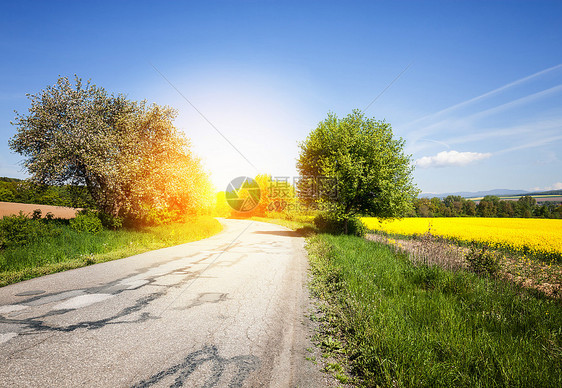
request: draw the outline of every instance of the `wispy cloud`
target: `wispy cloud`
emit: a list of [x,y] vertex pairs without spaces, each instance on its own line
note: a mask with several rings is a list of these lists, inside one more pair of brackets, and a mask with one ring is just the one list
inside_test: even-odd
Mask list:
[[460,152],[453,150],[449,151],[444,151],[432,156],[426,156],[421,158],[416,161],[416,165],[421,168],[439,168],[453,166],[464,166],[476,161],[488,158],[493,154],[489,153],[465,152]]
[[450,138],[443,140],[448,144],[461,144],[501,137],[513,137],[514,135],[531,134],[555,132],[559,134],[562,127],[562,117],[555,119],[548,119],[500,128],[489,128],[485,127],[481,129],[481,132],[475,133]]
[[523,136],[531,136],[536,137],[539,132],[543,138],[549,138],[560,133],[562,129],[562,118],[540,120],[517,125],[508,126],[500,128],[481,127],[479,132],[468,132],[460,136],[455,136],[447,138],[440,141],[424,138],[420,139],[415,145],[408,144],[407,152],[418,152],[431,146],[428,142],[436,144],[440,144],[449,149],[453,146],[476,142],[484,140],[489,140],[499,138],[509,138],[514,139]]
[[556,163],[560,161],[555,152],[551,151],[547,151],[541,154],[541,158],[535,162],[535,164],[540,165],[548,165],[554,163]]
[[443,119],[432,124],[411,132],[409,135],[414,142],[420,141],[424,136],[444,130],[449,131],[454,128],[456,132],[463,131],[467,131],[473,128],[475,122],[482,119],[513,109],[520,107],[562,91],[562,84],[519,98],[513,100],[472,114],[456,117]]
[[478,96],[431,114],[422,117],[404,125],[404,127],[409,127],[422,121],[427,120],[432,120],[444,114],[469,105],[502,92],[510,88],[517,86],[558,69],[562,69],[562,63],[535,73],[512,82]]
[[439,144],[447,148],[448,149],[450,149],[450,146],[446,143],[441,141],[437,141],[437,140],[422,138],[424,139],[418,139],[421,141],[431,142],[432,143]]
[[557,182],[552,185],[547,187],[535,187],[530,189],[530,191],[539,191],[558,190],[562,190],[562,182]]
[[[549,139],[558,134],[562,125],[562,116],[554,110],[553,106],[561,94],[562,90],[562,84],[559,82],[547,88],[539,77],[553,74],[561,74],[562,63],[514,81],[488,92],[432,114],[423,117],[405,125],[404,129],[411,128],[407,136],[407,152],[416,153],[431,147],[431,143],[440,144],[449,149],[458,145],[496,138],[494,145],[498,147],[506,147],[500,153],[508,152],[535,144],[536,139]],[[534,91],[527,90],[527,94],[521,95],[524,89],[510,91],[523,84],[528,84]],[[528,117],[520,112],[527,110],[529,106],[535,106],[534,115]],[[494,97],[487,106],[481,106],[480,101]],[[536,114],[537,110],[544,112],[541,116],[550,118],[542,121]],[[543,140],[540,144],[547,144]],[[537,90],[537,85],[542,90]],[[547,102],[542,105],[541,101]],[[523,144],[518,147],[517,143]],[[502,102],[495,97],[500,98]]]
[[535,141],[530,142],[516,146],[507,148],[496,152],[493,154],[502,154],[510,152],[517,151],[525,149],[537,147],[558,141],[562,139],[562,135],[559,135],[546,138],[542,138]]
[[488,117],[494,114],[527,104],[542,98],[556,93],[562,91],[562,84],[534,93],[528,95],[511,101],[479,112],[462,119],[465,120],[473,120],[485,117]]

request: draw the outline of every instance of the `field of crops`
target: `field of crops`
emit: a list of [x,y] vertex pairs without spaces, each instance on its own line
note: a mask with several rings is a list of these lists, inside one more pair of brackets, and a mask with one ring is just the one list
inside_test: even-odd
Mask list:
[[546,260],[557,261],[562,261],[562,220],[554,219],[528,219],[506,218],[408,218],[380,223],[377,218],[361,218],[369,229],[382,231],[391,234],[408,236],[416,234],[423,234],[429,231],[434,235],[438,235],[456,241],[469,243],[474,242],[488,245],[498,249],[502,249],[523,254],[529,254]]

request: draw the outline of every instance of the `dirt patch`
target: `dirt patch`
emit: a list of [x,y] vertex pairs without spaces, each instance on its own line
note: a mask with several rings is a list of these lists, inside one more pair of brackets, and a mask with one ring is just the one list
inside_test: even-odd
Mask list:
[[408,253],[410,259],[414,264],[437,265],[448,270],[452,270],[467,269],[467,264],[465,258],[470,249],[462,247],[432,235],[426,234],[414,239],[397,239],[376,234],[369,234],[365,237],[370,240],[375,241],[389,245],[397,249]]
[[31,215],[34,210],[39,209],[42,211],[43,218],[48,212],[52,213],[55,218],[62,218],[67,219],[74,218],[76,211],[81,209],[66,207],[45,205],[33,204],[28,204],[8,202],[0,202],[0,217],[2,217],[17,214],[21,211],[25,214]]

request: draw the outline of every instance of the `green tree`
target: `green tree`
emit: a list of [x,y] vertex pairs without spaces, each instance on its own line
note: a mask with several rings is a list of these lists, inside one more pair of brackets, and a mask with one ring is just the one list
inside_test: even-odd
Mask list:
[[535,214],[539,217],[544,218],[552,218],[554,212],[556,208],[555,204],[551,202],[545,202],[541,204],[536,206]]
[[552,213],[552,217],[555,218],[562,218],[562,204],[558,206],[557,206]]
[[180,212],[193,210],[203,203],[209,188],[208,179],[201,167],[199,160],[191,154],[188,139],[171,124],[176,114],[172,109],[130,101],[121,95],[110,95],[102,88],[76,78],[74,85],[65,77],[60,77],[56,83],[35,95],[27,95],[32,102],[27,115],[18,114],[13,123],[19,130],[10,141],[10,148],[28,158],[23,163],[36,184],[61,186],[67,184],[86,187],[98,210],[113,217],[124,216],[133,219],[155,219],[154,214],[175,209]]
[[445,205],[450,211],[451,216],[459,216],[463,214],[463,201],[465,201],[461,196],[457,196],[449,195],[442,201]]
[[436,197],[431,197],[430,202],[429,208],[434,217],[439,217],[443,215],[441,212],[442,208],[442,202],[440,198]]
[[361,111],[355,110],[343,119],[338,119],[335,114],[330,113],[309,135],[306,140],[299,144],[300,150],[297,167],[303,179],[298,187],[300,198],[307,202],[319,202],[328,205],[332,210],[345,218],[345,230],[347,234],[347,219],[358,214],[389,218],[399,217],[409,212],[418,192],[412,181],[413,168],[410,157],[403,153],[404,139],[394,139],[392,129],[389,123],[365,117]]
[[498,217],[514,217],[515,213],[514,205],[513,205],[512,201],[506,200],[501,200],[499,201],[498,210]]
[[468,216],[474,216],[477,214],[476,209],[476,205],[474,201],[470,200],[466,200],[463,204],[463,213],[467,215]]
[[414,206],[416,211],[416,215],[420,217],[431,217],[434,215],[433,214],[430,210],[430,199],[428,198],[419,198],[414,201]]
[[517,202],[517,213],[519,217],[528,218],[532,216],[535,210],[536,206],[536,199],[531,196],[526,195],[519,198]]
[[482,217],[496,217],[498,212],[499,204],[500,200],[498,196],[488,195],[482,199],[476,207],[477,209],[477,214]]

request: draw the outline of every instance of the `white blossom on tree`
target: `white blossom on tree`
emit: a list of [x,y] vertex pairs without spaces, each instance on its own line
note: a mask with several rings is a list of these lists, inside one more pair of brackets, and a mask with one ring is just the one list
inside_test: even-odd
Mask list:
[[99,211],[115,217],[119,216],[150,222],[174,219],[185,214],[196,213],[201,209],[210,206],[211,188],[207,173],[203,170],[200,160],[191,153],[189,139],[172,125],[176,114],[172,108],[131,101],[122,95],[110,95],[103,89],[76,77],[74,85],[65,77],[60,77],[56,83],[35,95],[27,95],[32,102],[27,115],[18,114],[14,123],[18,131],[10,141],[10,148],[28,158],[23,163],[36,183],[51,185],[69,184],[86,186]]

